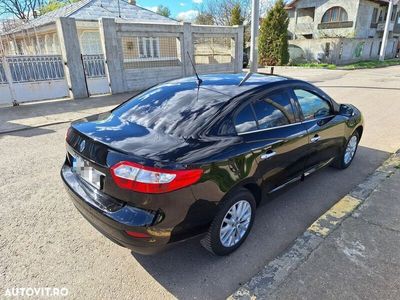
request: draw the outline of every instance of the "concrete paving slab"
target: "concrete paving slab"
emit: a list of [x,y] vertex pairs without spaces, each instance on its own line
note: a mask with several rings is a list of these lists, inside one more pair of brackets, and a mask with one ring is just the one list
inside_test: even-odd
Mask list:
[[330,236],[311,254],[308,260],[289,276],[285,282],[268,299],[399,299],[400,281],[398,274],[400,274],[400,233],[380,227],[359,219],[349,218],[343,222],[342,226]]
[[400,173],[398,172],[386,180],[362,205],[355,215],[356,217],[360,217],[370,222],[395,230],[400,231]]

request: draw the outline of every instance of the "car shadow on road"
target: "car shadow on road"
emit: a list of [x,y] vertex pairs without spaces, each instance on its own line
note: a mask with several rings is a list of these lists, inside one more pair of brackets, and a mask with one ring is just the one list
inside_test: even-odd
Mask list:
[[54,130],[43,127],[34,127],[26,126],[28,127],[22,129],[6,132],[0,133],[0,139],[7,135],[10,136],[26,137],[28,138],[36,136],[43,135],[56,132]]
[[252,231],[244,244],[236,252],[226,257],[213,256],[199,245],[200,237],[195,238],[179,244],[165,252],[151,256],[144,256],[132,253],[133,258],[137,260],[148,273],[173,295],[180,299],[224,299],[271,260],[280,254],[322,214],[360,183],[370,174],[388,157],[390,153],[360,146],[351,168],[341,171],[330,167],[320,171],[309,177],[305,181],[293,185],[260,206],[256,213],[256,218]]
[[133,92],[129,93],[117,94],[115,95],[101,96],[75,100],[69,99],[53,101],[54,102],[48,101],[37,103],[28,103],[15,107],[0,107],[0,133],[6,134],[9,132],[28,129],[31,127],[43,126],[45,124],[53,124],[72,121],[69,118],[76,119],[84,117],[94,113],[93,111],[100,112],[109,110],[111,105],[111,107],[116,106],[127,100],[132,98],[138,92]]

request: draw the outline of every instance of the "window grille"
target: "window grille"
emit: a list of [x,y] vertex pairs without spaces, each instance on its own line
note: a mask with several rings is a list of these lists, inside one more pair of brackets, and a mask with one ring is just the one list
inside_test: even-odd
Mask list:
[[181,66],[181,61],[180,54],[181,48],[179,38],[173,37],[155,36],[151,37],[137,36],[132,36],[128,37],[123,37],[122,41],[124,68],[128,69],[147,68],[162,67]]
[[228,37],[194,37],[194,59],[196,64],[224,64],[233,62],[232,51],[232,38]]

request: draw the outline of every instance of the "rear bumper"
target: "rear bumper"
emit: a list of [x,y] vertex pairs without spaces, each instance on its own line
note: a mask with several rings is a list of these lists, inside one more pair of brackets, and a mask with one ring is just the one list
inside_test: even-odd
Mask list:
[[[171,232],[159,231],[154,224],[158,221],[161,216],[158,212],[148,211],[131,206],[117,200],[93,188],[88,184],[84,182],[73,173],[68,165],[64,165],[61,170],[61,176],[65,186],[75,206],[78,210],[95,228],[112,241],[121,246],[131,249],[135,252],[143,254],[154,254],[164,249],[169,243]],[[125,231],[131,231],[149,234],[149,238],[135,238],[128,235]]]

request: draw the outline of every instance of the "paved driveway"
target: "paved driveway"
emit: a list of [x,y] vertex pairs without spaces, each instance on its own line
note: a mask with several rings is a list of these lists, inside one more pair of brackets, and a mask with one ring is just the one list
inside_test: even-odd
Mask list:
[[200,247],[198,239],[186,242],[157,256],[142,256],[134,254],[110,242],[89,225],[74,208],[63,189],[58,172],[64,157],[64,138],[67,124],[62,124],[0,135],[0,202],[0,290],[1,297],[7,287],[67,287],[72,298],[98,299],[103,298],[138,299],[182,298],[223,299],[258,271],[262,266],[281,252],[317,218],[376,168],[390,153],[400,148],[400,129],[398,125],[400,113],[400,66],[382,69],[359,71],[344,71],[275,69],[279,73],[312,81],[325,90],[340,102],[353,103],[363,111],[366,119],[366,127],[359,151],[352,166],[344,172],[328,168],[309,178],[305,182],[294,185],[260,207],[253,230],[245,244],[236,252],[228,257],[214,257]]

